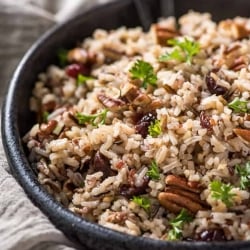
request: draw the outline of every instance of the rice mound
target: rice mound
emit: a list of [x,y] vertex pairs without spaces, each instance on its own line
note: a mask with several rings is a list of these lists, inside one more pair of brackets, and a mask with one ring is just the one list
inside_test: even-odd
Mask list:
[[[241,187],[241,175],[237,168],[244,169],[250,160],[250,83],[250,19],[239,17],[214,23],[209,13],[189,12],[176,20],[172,17],[161,19],[145,33],[140,27],[132,28],[123,27],[109,31],[98,29],[78,47],[67,52],[66,65],[60,66],[50,65],[46,72],[39,75],[34,87],[30,101],[30,109],[37,114],[37,122],[22,139],[29,150],[29,160],[33,168],[37,173],[39,181],[51,195],[70,210],[88,220],[118,231],[133,235],[171,241],[170,233],[174,230],[174,221],[183,210],[193,218],[187,221],[183,220],[180,233],[173,239],[182,240],[250,240],[250,217],[249,186]],[[170,57],[175,48],[184,57],[184,52],[170,41],[178,41],[192,41],[199,44],[199,50],[189,61],[174,56],[165,60],[158,60],[163,55]],[[135,77],[131,70],[137,62],[145,62],[151,65],[156,78],[155,84],[142,85],[142,79]],[[215,183],[230,187],[228,200],[215,196],[212,184]],[[235,99],[241,101],[244,109],[240,111],[229,106]],[[156,176],[150,175],[154,163]],[[155,132],[150,131],[154,125],[159,129]]]

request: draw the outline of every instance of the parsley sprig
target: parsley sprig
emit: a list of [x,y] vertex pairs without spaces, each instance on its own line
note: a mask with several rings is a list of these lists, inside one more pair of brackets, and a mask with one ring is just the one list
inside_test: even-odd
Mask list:
[[67,64],[68,58],[67,60],[68,50],[61,48],[59,49],[58,49],[57,53],[57,57],[59,61],[59,65],[62,67],[63,67]]
[[105,123],[108,110],[109,109],[105,109],[99,113],[90,115],[80,113],[76,113],[76,117],[80,125],[88,123],[92,124],[94,126],[100,125]]
[[237,194],[233,193],[232,192],[232,188],[234,187],[229,184],[222,183],[221,181],[215,180],[210,183],[211,195],[213,196],[211,197],[217,200],[221,200],[227,207],[231,207],[233,204],[233,197]]
[[159,57],[159,61],[164,62],[168,61],[169,60],[176,60],[182,62],[186,62],[189,64],[193,63],[192,62],[192,58],[199,53],[200,49],[200,46],[198,42],[190,40],[185,37],[184,40],[173,39],[169,39],[168,42],[168,44],[174,46],[173,50],[171,53],[167,53]]
[[49,111],[48,113],[48,111],[44,111],[42,115],[42,121],[44,122],[48,122]]
[[156,87],[157,77],[151,64],[142,60],[137,60],[129,71],[131,74],[133,79],[138,79],[142,81],[142,87],[146,89],[148,85],[148,84]]
[[134,196],[132,200],[134,202],[141,207],[147,212],[149,212],[150,206],[150,199],[146,197],[138,196]]
[[85,83],[86,83],[87,80],[93,80],[94,78],[90,76],[86,76],[81,74],[78,74],[77,79],[77,85],[79,86]]
[[247,113],[249,111],[248,106],[248,102],[246,101],[240,100],[237,96],[233,101],[228,104],[228,107],[234,111],[234,112],[241,113]]
[[152,122],[148,128],[148,131],[149,135],[153,136],[151,137],[156,137],[162,133],[160,121],[158,120],[154,120],[156,121]]
[[160,178],[160,173],[159,168],[155,160],[154,159],[151,163],[149,170],[147,171],[147,175],[150,179],[155,180],[159,180]]
[[191,222],[193,218],[190,215],[185,209],[182,209],[179,215],[170,221],[170,224],[172,228],[168,233],[167,241],[168,240],[172,241],[180,239],[182,236],[182,230],[184,223],[186,223]]
[[237,173],[240,177],[240,185],[241,189],[246,189],[250,187],[250,161],[246,162],[246,164],[241,166],[242,165],[236,165],[236,171]]

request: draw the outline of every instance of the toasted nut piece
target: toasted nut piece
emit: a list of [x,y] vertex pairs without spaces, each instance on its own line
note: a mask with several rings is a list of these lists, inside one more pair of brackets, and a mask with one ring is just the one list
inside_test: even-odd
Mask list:
[[248,142],[250,142],[250,130],[248,129],[244,129],[237,128],[233,129],[233,132],[238,136],[244,140]]
[[105,57],[111,61],[115,61],[120,59],[124,54],[122,51],[119,51],[113,48],[105,47],[103,49],[103,53],[105,56]]
[[183,208],[185,208],[193,213],[195,213],[199,211],[199,210],[203,210],[203,207],[198,203],[193,201],[189,198],[176,194],[168,192],[162,192],[158,194],[158,199],[161,205],[167,209],[169,209],[169,207],[167,205],[166,201],[175,203],[175,204],[180,206]]
[[167,199],[163,199],[163,195],[162,197],[161,192],[158,196],[158,199],[161,205],[166,209],[171,212],[176,214],[180,213],[183,208],[183,207],[177,204],[172,202],[173,201],[168,201]]
[[125,88],[127,88],[127,92],[124,95],[128,101],[132,103],[133,105],[140,106],[145,106],[151,103],[152,101],[150,97],[146,94],[140,91],[137,87],[132,84],[127,84],[130,85]]
[[198,194],[186,191],[178,188],[172,187],[167,187],[165,190],[165,192],[170,193],[177,194],[188,198],[191,199],[191,200],[201,204],[204,204],[203,200],[202,202]]
[[233,38],[234,39],[241,39],[248,36],[250,33],[250,31],[242,24],[234,22],[236,21],[230,20],[223,20],[225,21],[221,21],[218,26],[219,29],[223,34]]
[[153,26],[155,32],[156,38],[157,43],[163,46],[167,46],[167,40],[171,39],[179,35],[177,31],[173,29],[166,27],[165,27],[161,25],[157,24]]
[[69,51],[67,56],[68,60],[68,61],[72,62],[76,62],[84,64],[86,63],[88,59],[88,55],[87,51],[82,48],[75,48]]
[[108,108],[112,111],[116,111],[120,110],[126,106],[126,103],[120,99],[114,98],[109,97],[104,94],[99,94],[98,93],[97,98],[104,106]]
[[198,183],[196,182],[189,182],[185,179],[178,176],[172,175],[168,175],[165,180],[165,182],[166,184],[175,186],[183,189],[186,190],[196,193],[200,193],[201,191],[198,186]]
[[239,56],[241,57],[235,58],[235,59],[232,64],[233,65],[230,65],[229,69],[236,71],[238,71],[243,68],[246,67],[246,61],[243,56]]

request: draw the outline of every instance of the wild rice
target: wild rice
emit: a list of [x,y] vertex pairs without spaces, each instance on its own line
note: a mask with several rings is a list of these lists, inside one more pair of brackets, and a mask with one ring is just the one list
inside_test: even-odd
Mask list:
[[[208,13],[189,12],[176,21],[173,17],[166,18],[151,26],[149,32],[143,32],[141,28],[120,28],[112,31],[96,30],[91,37],[85,39],[81,46],[68,52],[66,65],[48,67],[47,71],[39,75],[33,90],[29,108],[37,114],[38,120],[23,139],[30,152],[29,159],[38,172],[38,180],[57,200],[74,212],[88,220],[125,233],[165,240],[198,240],[202,241],[225,240],[250,240],[250,234],[250,166],[250,112],[250,19],[238,17],[214,23]],[[146,63],[147,70],[138,77],[133,71],[136,64]],[[190,57],[183,42],[189,44],[194,51],[194,45],[199,47]],[[179,213],[183,216],[176,229],[173,220],[179,219]],[[143,76],[151,71],[151,75],[145,80]]]

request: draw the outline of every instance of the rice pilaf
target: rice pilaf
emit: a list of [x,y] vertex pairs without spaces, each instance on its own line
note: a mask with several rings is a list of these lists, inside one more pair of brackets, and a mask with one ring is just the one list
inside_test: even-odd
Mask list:
[[152,25],[148,32],[143,32],[141,28],[127,28],[123,27],[109,31],[98,29],[94,31],[93,36],[85,39],[81,45],[68,51],[63,50],[59,52],[61,66],[50,65],[46,72],[40,74],[33,90],[29,106],[37,115],[37,122],[22,139],[29,149],[29,160],[32,166],[37,172],[38,180],[54,198],[72,211],[86,219],[112,229],[129,234],[164,240],[198,240],[203,241],[250,240],[250,205],[249,201],[250,171],[250,19],[239,17],[214,23],[209,13],[190,12],[176,20],[172,17],[165,18]]

